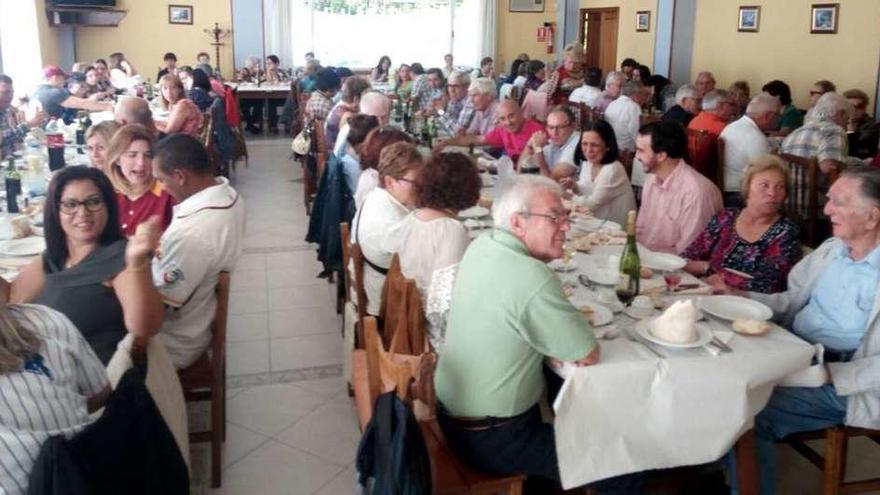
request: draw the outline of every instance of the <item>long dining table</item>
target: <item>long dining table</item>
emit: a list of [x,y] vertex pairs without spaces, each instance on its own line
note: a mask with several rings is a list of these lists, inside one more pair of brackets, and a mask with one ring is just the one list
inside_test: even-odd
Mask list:
[[[555,436],[563,487],[571,488],[626,473],[709,463],[721,459],[731,451],[736,458],[739,494],[758,494],[755,440],[752,428],[755,416],[766,404],[774,388],[785,377],[809,367],[815,348],[776,324],[764,336],[745,336],[733,332],[731,322],[702,310],[701,321],[721,343],[683,349],[670,348],[645,340],[636,329],[639,319],[610,309],[609,296],[614,294],[613,286],[592,282],[589,288],[581,282],[579,275],[595,276],[596,269],[610,270],[624,249],[619,239],[611,244],[593,245],[588,252],[575,252],[559,277],[574,306],[601,305],[614,316],[593,329],[600,342],[600,363],[579,368],[568,362],[555,370],[565,381],[553,404]],[[692,289],[671,293],[666,289],[662,270],[658,270],[641,285],[655,295],[653,301],[665,308],[678,299],[692,299],[699,308],[703,298],[713,298],[710,286],[679,270],[681,285]],[[607,231],[607,224],[590,219],[573,220],[568,243],[598,227]],[[491,226],[491,219],[466,213],[465,225],[477,236]],[[499,195],[497,177],[484,174],[483,204]],[[642,245],[639,252],[644,259],[654,255]]]

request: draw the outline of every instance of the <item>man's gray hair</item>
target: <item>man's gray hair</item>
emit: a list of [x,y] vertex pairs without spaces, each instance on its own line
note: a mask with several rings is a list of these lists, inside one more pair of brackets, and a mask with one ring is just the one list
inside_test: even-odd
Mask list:
[[150,107],[146,100],[132,96],[121,96],[117,102],[114,111],[116,120],[123,124],[140,124],[150,129],[154,128],[153,116]]
[[706,93],[703,97],[702,104],[702,109],[707,111],[716,110],[721,104],[730,100],[730,94],[728,91],[721,89],[716,89]]
[[630,97],[636,94],[643,89],[644,86],[640,82],[636,81],[628,81],[621,87],[621,94],[625,96]]
[[714,82],[716,81],[713,73],[709,71],[701,71],[697,76],[695,80],[698,81],[702,78],[706,78],[710,79]]
[[619,71],[613,71],[608,73],[605,79],[605,83],[606,87],[611,83],[616,80],[620,80],[622,82],[627,80],[626,76],[623,72]]
[[465,86],[469,86],[471,82],[470,76],[466,71],[454,70],[448,78],[448,82],[450,83],[454,81],[461,85]]
[[378,117],[387,115],[390,111],[390,101],[386,95],[377,91],[372,90],[362,93],[359,105],[359,109],[361,113]]
[[829,121],[841,111],[846,112],[847,118],[851,117],[853,110],[852,104],[841,94],[834,92],[829,92],[822,95],[817,102],[812,111],[812,120],[817,121]]
[[678,88],[675,94],[675,100],[678,105],[682,105],[682,104],[686,98],[697,99],[699,94],[699,92],[695,86],[690,84],[686,84]]
[[475,94],[491,95],[493,98],[497,96],[496,83],[491,79],[483,77],[480,77],[473,80],[470,84],[468,91],[469,94]]
[[851,178],[859,180],[859,191],[864,202],[871,206],[880,207],[880,169],[869,166],[862,165],[858,166],[846,168],[841,174],[840,178]]
[[562,189],[560,185],[551,179],[540,175],[518,175],[506,191],[494,203],[492,209],[492,215],[495,228],[511,231],[511,217],[515,214],[528,211],[532,200],[535,194],[541,191],[548,191],[558,196],[562,196]]
[[781,105],[777,97],[766,93],[761,93],[751,99],[746,109],[746,115],[759,115],[767,112],[778,111]]

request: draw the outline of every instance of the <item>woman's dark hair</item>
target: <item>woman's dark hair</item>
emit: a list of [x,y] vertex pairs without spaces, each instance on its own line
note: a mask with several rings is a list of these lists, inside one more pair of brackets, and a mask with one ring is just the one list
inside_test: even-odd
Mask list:
[[386,147],[391,144],[398,142],[405,142],[414,144],[415,140],[404,132],[394,127],[386,125],[381,127],[376,128],[370,131],[365,140],[362,151],[360,154],[360,165],[362,170],[373,169],[377,169],[381,152]]
[[442,210],[446,209],[458,211],[474,206],[479,199],[482,182],[477,168],[472,160],[464,154],[458,153],[437,153],[432,156],[418,174],[413,185],[416,198],[416,206]]
[[370,131],[371,131],[379,126],[379,121],[375,116],[364,114],[355,114],[349,121],[349,132],[347,137],[347,141],[352,147],[356,147],[365,141]]
[[417,63],[412,63],[410,66],[411,72],[416,75],[420,75],[425,73],[425,71],[421,63],[415,62]]
[[651,148],[654,153],[658,153],[665,152],[669,158],[680,159],[684,157],[686,149],[687,140],[684,128],[679,122],[670,122],[660,121],[648,124],[641,127],[638,132],[639,136],[651,136]]
[[527,72],[527,77],[530,79],[534,78],[538,72],[546,67],[546,66],[542,61],[538,60],[531,60],[527,62],[526,70]]
[[98,169],[85,166],[69,166],[60,170],[53,178],[50,183],[44,209],[44,231],[47,255],[55,266],[63,266],[69,255],[65,233],[62,228],[60,218],[60,205],[63,191],[70,182],[82,180],[89,180],[99,189],[104,205],[107,210],[107,222],[99,240],[100,244],[105,246],[124,238],[119,222],[116,198],[113,187],[105,174]]
[[591,67],[586,71],[586,75],[585,80],[586,84],[593,87],[601,87],[603,76],[601,68],[595,67]]
[[814,86],[818,86],[822,88],[823,94],[830,92],[836,92],[836,85],[832,82],[828,80],[819,80],[814,83]]
[[99,58],[95,60],[93,64],[94,65],[100,64],[105,66],[106,68],[108,64],[105,59]]
[[651,70],[647,66],[643,65],[639,65],[635,68],[639,73],[643,84],[646,84],[651,76]]
[[513,84],[514,80],[518,77],[520,66],[525,62],[519,59],[515,59],[511,65],[510,71],[506,80],[505,79],[505,83]]
[[621,68],[626,67],[630,67],[637,68],[639,65],[637,61],[632,58],[626,58],[622,61],[621,66]]
[[762,91],[778,98],[783,106],[791,105],[792,100],[790,87],[784,81],[778,80],[773,80],[762,86]]
[[193,88],[200,88],[208,92],[212,90],[209,77],[203,70],[199,69],[195,69],[191,71],[193,82]]
[[176,55],[172,52],[167,52],[163,57],[163,61],[172,60],[176,62],[178,60],[177,59]]
[[314,79],[315,80],[314,89],[318,91],[336,91],[340,89],[341,84],[340,79],[334,70],[330,68],[322,68],[315,74]]
[[[390,70],[391,64],[391,60],[389,56],[385,55],[383,55],[379,60],[377,64],[376,69],[377,70],[379,74],[388,74],[386,73]],[[388,63],[388,69],[383,69],[382,66],[385,61],[389,62]]]
[[266,59],[271,60],[274,64],[278,65],[280,64],[280,60],[277,56],[273,54],[274,55],[268,55],[266,58]]
[[[604,120],[597,120],[585,123],[581,132],[581,137],[585,133],[591,131],[597,133],[607,147],[601,161],[601,165],[609,164],[619,159],[619,150],[613,128]],[[582,147],[579,143],[575,150],[574,159],[576,165],[586,160]]]

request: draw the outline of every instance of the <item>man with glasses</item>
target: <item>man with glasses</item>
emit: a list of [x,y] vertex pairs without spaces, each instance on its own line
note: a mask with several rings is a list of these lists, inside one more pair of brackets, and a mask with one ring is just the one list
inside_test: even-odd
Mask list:
[[519,163],[520,170],[537,169],[543,175],[549,175],[559,163],[574,164],[574,155],[580,140],[580,133],[575,131],[575,117],[571,110],[565,105],[560,105],[553,108],[547,117],[546,133],[534,133],[523,151]]
[[513,100],[503,100],[497,107],[496,117],[499,125],[485,134],[457,136],[436,145],[435,149],[440,150],[449,145],[467,146],[476,145],[502,149],[515,163],[534,134],[544,132],[543,126],[534,120],[526,119],[520,106]]
[[512,185],[492,206],[495,229],[473,240],[461,261],[451,299],[445,342],[435,375],[435,385],[439,403],[438,419],[451,446],[466,463],[482,471],[504,474],[524,474],[557,483],[560,478],[552,425],[543,422],[538,404],[545,387],[542,368],[545,357],[587,366],[599,360],[599,349],[586,317],[571,304],[564,293],[559,279],[545,263],[562,257],[566,233],[570,228],[567,213],[561,202],[561,187],[548,178],[539,176],[518,176]]
[[742,205],[743,200],[740,193],[742,179],[746,169],[754,158],[771,152],[770,145],[765,133],[776,128],[777,123],[780,116],[781,106],[777,97],[763,93],[754,97],[747,106],[745,115],[725,127],[720,136],[724,141],[725,145],[724,156],[724,201],[726,205],[731,206]]
[[435,112],[438,117],[438,122],[442,129],[449,135],[453,135],[457,134],[460,128],[458,124],[462,116],[469,120],[468,116],[472,116],[473,112],[473,107],[468,100],[468,88],[470,84],[470,79],[466,72],[458,71],[453,71],[449,77],[447,83],[447,94],[448,98],[434,100],[434,108]]
[[702,104],[702,110],[691,121],[687,127],[694,130],[704,130],[713,136],[717,138],[736,112],[736,107],[729,92],[724,90],[714,90],[709,92],[703,97]]

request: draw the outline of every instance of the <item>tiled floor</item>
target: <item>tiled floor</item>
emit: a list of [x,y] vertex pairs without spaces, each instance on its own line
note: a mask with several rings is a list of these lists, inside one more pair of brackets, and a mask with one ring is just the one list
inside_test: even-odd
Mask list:
[[[228,429],[223,454],[223,488],[215,490],[206,489],[210,462],[206,443],[192,446],[193,493],[239,494],[348,495],[354,493],[354,457],[359,436],[354,409],[341,376],[342,350],[339,318],[334,311],[334,287],[315,276],[320,270],[313,248],[304,242],[308,219],[303,208],[299,166],[289,160],[289,139],[253,139],[249,141],[250,167],[239,166],[233,183],[245,198],[247,210],[247,237],[244,254],[233,275],[228,334]],[[780,447],[780,494],[819,494],[820,473],[787,447]],[[850,444],[850,473],[854,476],[880,475],[880,447],[860,438]]]

